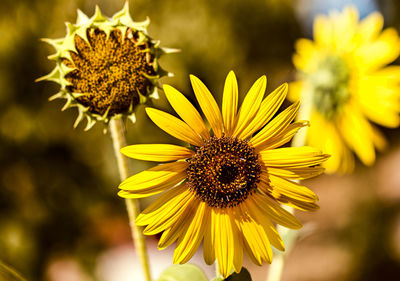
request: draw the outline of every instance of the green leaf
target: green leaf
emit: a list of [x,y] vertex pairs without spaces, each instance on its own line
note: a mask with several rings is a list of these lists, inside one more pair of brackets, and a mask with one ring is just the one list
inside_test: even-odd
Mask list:
[[185,264],[183,265],[173,265],[164,270],[157,281],[208,281],[208,280],[206,276],[200,268],[192,264]]
[[243,266],[240,272],[241,273],[236,273],[236,272],[231,275],[224,280],[226,281],[252,281],[251,275],[250,274],[248,270],[244,267]]
[[0,280],[9,281],[26,281],[19,273],[9,266],[0,261]]

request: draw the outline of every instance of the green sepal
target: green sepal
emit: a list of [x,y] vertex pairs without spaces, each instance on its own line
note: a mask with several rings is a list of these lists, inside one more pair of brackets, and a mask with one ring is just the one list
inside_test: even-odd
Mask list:
[[136,121],[136,114],[134,113],[130,114],[128,117],[131,121],[133,123],[137,122]]
[[35,80],[35,82],[38,82],[46,80],[49,81],[53,81],[59,83],[63,76],[58,67],[56,67],[48,74],[44,76],[40,77]]
[[71,96],[67,96],[66,99],[67,100],[63,107],[62,107],[61,111],[64,111],[68,108],[72,107],[72,101],[73,101]]
[[[137,92],[139,96],[139,104],[142,104],[146,103],[148,98],[139,92],[139,90],[137,90]],[[132,109],[131,107],[130,110],[133,110],[132,103],[131,105]]]
[[159,56],[166,55],[164,54],[180,53],[181,51],[181,49],[174,48],[160,47],[157,49],[160,53]]
[[154,87],[153,91],[149,96],[149,98],[156,100],[160,99],[159,98],[159,89],[158,87]]
[[87,17],[87,15],[83,13],[79,8],[77,11],[77,18],[76,25],[81,25],[79,26],[85,25],[89,23],[89,17]]
[[125,39],[126,33],[128,29],[128,27],[126,26],[117,26],[116,28],[120,30],[121,32],[122,37],[122,41],[126,40]]
[[87,32],[89,25],[85,25],[80,28],[76,29],[76,32],[75,33],[83,39],[89,46],[90,47],[92,46],[89,43],[88,37],[87,36]]
[[147,27],[148,27],[150,23],[150,19],[149,17],[145,17],[147,18],[143,21],[139,22],[133,22],[133,26],[132,26],[133,28],[143,32],[147,35]]
[[198,267],[192,264],[185,264],[183,265],[173,265],[164,270],[160,276],[157,280],[158,281],[208,281],[208,279],[202,270]]
[[96,121],[97,120],[90,118],[88,115],[87,118],[87,124],[84,130],[84,131],[88,131],[89,130],[95,125]]
[[145,77],[154,85],[155,85],[159,82],[158,81],[162,75],[150,75],[144,72],[140,73]]
[[94,23],[95,22],[103,22],[107,21],[107,19],[102,13],[98,5],[96,5],[95,9],[95,13],[91,19],[89,20]]
[[78,110],[78,116],[75,121],[73,125],[73,128],[76,128],[83,119],[84,117],[83,111]]
[[67,93],[64,91],[59,91],[59,92],[55,94],[48,98],[49,101],[52,101],[58,98],[66,98],[68,97],[68,93]]

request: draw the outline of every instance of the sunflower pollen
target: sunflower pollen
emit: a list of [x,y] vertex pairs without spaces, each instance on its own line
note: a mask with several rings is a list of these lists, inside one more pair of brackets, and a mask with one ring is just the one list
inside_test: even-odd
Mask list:
[[231,137],[222,136],[220,139],[214,136],[201,147],[198,148],[194,156],[188,160],[189,164],[187,171],[188,186],[201,200],[205,202],[211,207],[225,208],[235,206],[239,204],[255,191],[261,171],[261,167],[258,160],[258,155],[253,147],[249,145],[246,141]]

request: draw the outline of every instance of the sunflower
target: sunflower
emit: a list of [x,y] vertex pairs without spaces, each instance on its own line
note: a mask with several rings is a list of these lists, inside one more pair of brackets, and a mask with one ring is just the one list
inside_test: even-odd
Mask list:
[[342,13],[334,12],[327,16],[321,15],[316,17],[314,24],[314,41],[303,39],[298,40],[296,44],[296,53],[293,58],[294,64],[298,71],[298,80],[291,84],[289,98],[293,100],[309,100],[312,105],[310,119],[313,125],[307,132],[307,142],[310,146],[317,147],[333,156],[324,164],[328,172],[351,172],[354,167],[354,160],[353,151],[365,165],[372,165],[375,160],[375,148],[382,151],[386,144],[385,139],[379,131],[369,120],[386,127],[395,128],[399,126],[400,97],[400,66],[387,66],[399,56],[400,50],[400,40],[397,32],[392,28],[388,28],[382,31],[383,21],[382,15],[375,11],[360,22],[356,7],[346,7]]
[[173,263],[186,263],[192,256],[203,240],[205,263],[212,264],[217,258],[220,272],[224,277],[228,276],[233,268],[237,272],[241,271],[244,249],[255,264],[261,265],[263,261],[271,263],[272,259],[271,245],[280,250],[284,251],[284,244],[274,225],[276,223],[289,228],[297,229],[303,226],[298,219],[281,207],[279,202],[302,210],[313,211],[318,209],[316,194],[292,180],[310,178],[322,173],[324,169],[319,165],[329,157],[313,147],[294,147],[276,148],[288,142],[299,129],[308,125],[307,121],[292,122],[299,108],[299,102],[295,103],[273,118],[286,96],[289,85],[285,83],[263,99],[266,86],[266,76],[259,78],[250,89],[238,111],[238,88],[235,74],[230,71],[225,82],[221,112],[215,100],[205,85],[196,76],[190,76],[191,83],[200,106],[212,130],[212,134],[208,129],[200,114],[184,95],[169,85],[164,85],[164,91],[168,101],[182,120],[162,111],[152,108],[146,108],[147,114],[154,123],[169,134],[189,144],[189,147],[166,144],[141,144],[124,147],[121,152],[129,157],[141,160],[161,162],[169,162],[154,167],[132,176],[121,183],[119,195],[126,198],[141,198],[164,192],[161,196],[139,215],[136,220],[137,225],[146,226],[143,234],[152,235],[162,232],[158,248],[163,249],[177,241],[173,259]]
[[63,110],[70,107],[77,107],[79,114],[73,127],[75,127],[86,117],[87,123],[85,130],[89,130],[98,120],[108,125],[112,118],[128,117],[135,123],[135,108],[138,104],[146,102],[150,98],[157,98],[158,81],[160,77],[171,74],[161,68],[158,61],[161,55],[177,51],[177,50],[159,47],[160,42],[152,39],[147,33],[147,26],[151,23],[149,19],[142,22],[134,22],[130,16],[128,2],[126,2],[125,7],[110,18],[105,17],[97,6],[94,15],[90,18],[79,10],[76,24],[67,23],[67,34],[65,38],[57,39],[42,39],[55,48],[56,53],[48,57],[56,62],[56,66],[51,73],[36,80],[48,80],[60,84],[60,91],[49,99],[63,98],[67,100]]

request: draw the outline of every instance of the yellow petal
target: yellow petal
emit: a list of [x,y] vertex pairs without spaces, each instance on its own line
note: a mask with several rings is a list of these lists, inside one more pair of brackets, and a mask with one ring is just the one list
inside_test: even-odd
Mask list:
[[357,34],[356,35],[356,39],[362,44],[376,39],[383,27],[383,21],[384,23],[383,16],[378,12],[373,12],[360,22]]
[[234,239],[233,244],[234,242],[234,247],[232,252],[233,258],[233,267],[236,273],[240,273],[243,263],[243,237],[238,228],[236,221],[236,213],[234,209],[237,209],[237,207],[232,209],[227,209],[229,215],[231,220],[231,223],[232,231]]
[[238,95],[238,85],[236,77],[233,71],[230,71],[226,79],[224,88],[222,106],[222,114],[224,122],[225,129],[225,133],[228,137],[232,134],[235,123],[236,113],[237,113]]
[[333,28],[331,22],[326,16],[322,15],[317,15],[314,20],[313,31],[314,39],[316,43],[323,47],[328,47],[328,48],[332,45],[333,33]]
[[358,10],[353,6],[348,6],[344,8],[342,13],[337,13],[333,12],[330,16],[331,21],[332,25],[332,47],[337,53],[350,52],[354,50],[354,37],[357,31],[359,19]]
[[216,217],[217,216],[213,215],[213,210],[211,210],[210,219],[204,223],[208,224],[207,225],[206,228],[204,235],[203,250],[203,256],[205,261],[207,265],[211,265],[214,263],[216,258],[215,253],[215,229],[217,225],[215,221]]
[[231,220],[227,211],[223,209],[213,208],[211,214],[215,217],[214,220],[216,223],[215,244],[215,248],[216,256],[218,260],[219,268],[222,275],[225,279],[229,275],[233,266],[233,258],[234,242],[235,236],[234,238],[231,224]]
[[375,160],[375,151],[374,146],[371,135],[372,129],[369,123],[361,113],[357,111],[352,107],[348,106],[345,110],[344,117],[340,122],[339,127],[343,137],[346,141],[350,148],[355,151],[357,155],[365,165],[372,165]]
[[364,114],[371,120],[381,125],[392,128],[397,128],[400,123],[400,118],[399,114],[400,108],[400,66],[389,66],[364,76],[358,80],[357,86],[357,90],[355,93],[361,104]]
[[311,167],[286,167],[282,168],[274,167],[266,167],[262,168],[266,173],[289,179],[298,180],[302,180],[312,178],[321,174],[326,170],[322,167],[318,166],[313,166]]
[[192,216],[186,219],[192,220],[191,221],[184,236],[182,236],[178,239],[177,246],[174,252],[173,259],[173,263],[185,263],[190,260],[193,255],[198,248],[200,244],[203,239],[206,225],[205,221],[209,220],[209,214],[210,209],[205,202],[197,200],[197,202],[192,203],[197,207],[193,211]]
[[304,146],[302,147],[287,147],[261,151],[260,153],[261,159],[267,167],[301,167],[314,166],[320,164],[328,159],[330,155],[323,154],[317,149],[312,147]]
[[298,131],[300,129],[306,126],[310,126],[308,121],[299,121],[289,125],[289,126],[278,134],[258,144],[256,148],[259,150],[271,149],[279,147],[289,142]]
[[355,50],[354,56],[356,57],[355,63],[366,72],[370,72],[378,69],[392,62],[399,56],[400,50],[400,40],[397,31],[393,28],[387,28],[382,32],[376,40],[371,42],[368,44],[364,44]]
[[243,243],[244,249],[246,252],[248,256],[253,263],[257,265],[262,266],[262,262],[260,257],[255,255],[257,254],[255,253],[254,253],[252,248],[249,246],[249,242],[245,239],[243,233],[241,233],[241,234],[243,238]]
[[249,141],[256,149],[260,145],[264,143],[268,140],[281,133],[286,129],[293,120],[298,112],[299,106],[299,102],[296,102],[287,108],[276,117],[269,123],[258,133]]
[[304,87],[304,82],[301,80],[297,80],[299,81],[296,81],[289,83],[287,98],[289,101],[294,102],[300,100],[301,96],[301,92],[303,87]]
[[288,212],[279,205],[276,201],[272,199],[268,196],[260,194],[255,194],[248,199],[258,206],[258,207],[276,223],[288,228],[294,229],[298,229],[302,227],[301,223],[295,216]]
[[149,222],[147,226],[142,232],[146,235],[154,235],[163,231],[169,228],[183,218],[186,211],[189,205],[193,203],[194,195],[186,190],[180,194],[177,195],[162,206],[156,210],[147,213],[143,213],[143,216],[139,219],[137,223],[140,224],[140,220]]
[[193,151],[187,148],[175,145],[167,144],[139,144],[127,146],[121,149],[121,153],[131,158],[148,161],[164,162],[177,160],[181,159],[185,159],[191,157],[194,153]]
[[[138,215],[136,219],[136,224],[142,226],[151,224],[157,221],[160,214],[166,210],[173,207],[172,202],[180,206],[183,206],[185,202],[193,197],[193,193],[189,191],[185,183],[178,186],[163,194]],[[170,216],[174,215],[172,213]]]
[[[317,48],[316,43],[308,39],[301,39],[297,40],[295,44],[295,48],[297,52],[294,54],[292,59],[296,69],[300,70],[305,73],[311,73],[316,70],[318,66],[318,62],[320,59],[320,52]],[[298,98],[294,100],[299,100]]]
[[387,142],[385,138],[381,132],[374,126],[371,123],[371,130],[370,135],[374,144],[378,150],[382,151],[386,149],[387,145]]
[[166,229],[161,236],[158,245],[158,249],[164,249],[173,243],[178,239],[184,236],[191,223],[193,218],[193,214],[198,205],[198,201],[195,196],[191,196],[190,200],[186,208],[180,218],[178,223],[172,224],[172,227]]
[[188,100],[185,96],[174,88],[168,85],[164,85],[163,88],[166,96],[169,102],[174,109],[181,118],[198,134],[204,139],[209,139],[210,137],[209,132],[202,118],[199,113],[195,108]]
[[265,215],[262,211],[257,205],[253,204],[251,208],[249,210],[252,216],[264,229],[264,230],[267,235],[270,242],[275,248],[279,250],[284,251],[285,249],[284,243],[281,237],[270,220],[267,215]]
[[186,231],[190,222],[190,220],[186,219],[190,216],[191,218],[193,214],[193,207],[194,209],[193,203],[197,202],[194,196],[191,196],[187,206],[184,210],[179,219],[179,223],[173,223],[172,226],[166,229],[161,236],[158,245],[158,249],[162,250],[163,249],[164,249],[173,243],[180,237],[182,237]]
[[[318,148],[331,156],[323,165],[326,169],[326,173],[347,173],[352,171],[354,165],[354,161],[352,153],[349,149],[338,130],[338,126],[334,123],[327,120],[320,114],[314,111],[311,116],[312,124],[307,132],[307,143],[313,147]],[[324,130],[324,136],[321,138],[321,130]]]
[[196,76],[190,75],[191,83],[196,97],[202,110],[208,121],[214,133],[217,137],[221,137],[223,132],[223,123],[221,113],[216,102],[214,98],[210,92],[207,88]]
[[285,83],[279,87],[265,98],[262,102],[258,112],[254,118],[250,123],[237,137],[243,139],[245,139],[252,135],[253,133],[263,127],[276,113],[286,97],[289,84]]
[[180,237],[184,234],[187,228],[188,221],[184,221],[183,223],[177,223],[173,224],[173,226],[165,230],[161,236],[159,240],[158,247],[159,251],[164,249],[173,243]]
[[271,186],[273,190],[288,197],[308,202],[314,202],[318,200],[318,198],[316,194],[306,187],[297,183],[290,181],[284,179],[276,176],[271,175],[267,176],[266,174],[261,174],[261,181],[264,181],[266,184]]
[[159,127],[166,132],[171,135],[181,140],[196,146],[202,146],[204,143],[198,134],[183,121],[169,114],[159,110],[151,108],[146,108],[146,112],[151,120]]
[[315,211],[319,210],[319,206],[316,203],[312,202],[306,202],[299,200],[294,199],[283,195],[279,195],[278,199],[276,196],[275,198],[280,204],[284,204],[293,208],[295,208],[304,211]]
[[249,124],[254,118],[258,111],[265,92],[267,81],[265,74],[257,80],[250,89],[245,98],[241,106],[237,117],[236,126],[233,133],[234,136],[238,136]]
[[244,237],[249,247],[249,249],[257,260],[258,264],[262,263],[261,258],[268,263],[272,263],[272,248],[271,250],[269,239],[265,232],[263,227],[258,222],[254,220],[249,211],[250,209],[254,208],[253,203],[248,200],[240,205],[242,213],[242,217],[240,221],[240,227]]
[[171,163],[162,164],[149,169],[132,176],[122,182],[119,187],[121,189],[126,192],[119,194],[121,195],[126,194],[130,196],[127,198],[138,198],[150,196],[161,192],[177,184],[183,180],[186,176],[186,168],[188,167],[188,163],[184,161],[179,161]]

